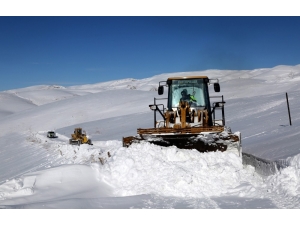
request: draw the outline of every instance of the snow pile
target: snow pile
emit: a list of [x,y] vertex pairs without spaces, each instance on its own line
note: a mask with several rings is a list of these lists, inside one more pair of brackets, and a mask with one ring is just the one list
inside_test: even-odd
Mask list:
[[36,172],[30,173],[23,177],[11,180],[5,183],[0,186],[0,197],[1,205],[16,205],[29,204],[52,200],[54,195],[56,200],[72,198],[86,198],[98,196],[99,197],[103,197],[112,196],[112,188],[99,180],[99,175],[92,167],[85,165],[62,165],[62,166]]
[[[64,165],[36,172],[26,174],[22,177],[10,180],[0,186],[0,196],[1,204],[17,204],[32,203],[49,200],[47,196],[53,196],[57,199],[83,192],[89,193],[93,197],[103,197],[103,192],[112,196],[129,196],[149,194],[168,197],[201,198],[235,193],[234,189],[242,183],[247,182],[254,183],[240,191],[238,195],[243,196],[250,190],[255,191],[254,184],[262,181],[260,177],[254,175],[254,168],[243,169],[240,157],[233,153],[227,152],[220,152],[200,153],[195,150],[185,150],[174,147],[162,147],[147,143],[134,144],[127,148],[121,147],[121,141],[108,141],[106,142],[96,142],[96,146],[83,145],[77,146],[58,144],[57,156],[65,158]],[[103,160],[96,163],[93,155],[102,153]],[[38,135],[36,144],[48,144]],[[53,143],[50,149],[55,149]],[[106,155],[109,151],[110,157]],[[66,164],[75,164],[68,166]]]
[[289,166],[283,169],[278,173],[273,176],[268,177],[268,178],[267,182],[274,192],[279,190],[285,194],[283,195],[290,196],[299,196],[300,194],[300,154],[295,156],[288,159],[288,162]]
[[[243,167],[241,160],[235,153],[227,152],[218,152],[200,153],[195,150],[185,150],[174,147],[162,147],[147,143],[134,144],[127,148],[121,147],[121,141],[106,141],[104,142],[96,142],[95,146],[81,145],[76,153],[71,157],[70,149],[76,146],[69,146],[69,154],[60,155],[59,151],[56,151],[58,157],[65,158],[64,165],[26,174],[20,177],[7,181],[0,186],[0,205],[7,207],[17,205],[40,204],[40,203],[54,200],[58,202],[66,199],[109,198],[124,197],[149,195],[156,196],[157,200],[172,197],[184,199],[202,199],[219,198],[232,196],[240,198],[263,199],[271,199],[279,208],[294,208],[300,207],[299,195],[300,185],[300,154],[290,159],[290,166],[284,169],[280,173],[267,177],[266,180],[255,173],[254,168],[250,166]],[[95,153],[96,148],[105,155],[109,152],[110,157],[106,156],[104,162],[93,162],[91,155]],[[36,142],[37,146],[43,142]],[[206,208],[207,204],[202,203]]]
[[195,150],[185,150],[174,147],[161,147],[148,143],[132,144],[129,148],[121,148],[111,152],[111,156],[108,161],[101,170],[101,174],[105,174],[106,179],[115,187],[115,194],[123,196],[146,194],[155,194],[165,196],[190,197],[197,197],[218,196],[227,193],[228,189],[234,188],[242,182],[245,182],[253,179],[253,170],[244,170],[241,162],[241,158],[234,153],[228,152],[218,152],[200,153]]

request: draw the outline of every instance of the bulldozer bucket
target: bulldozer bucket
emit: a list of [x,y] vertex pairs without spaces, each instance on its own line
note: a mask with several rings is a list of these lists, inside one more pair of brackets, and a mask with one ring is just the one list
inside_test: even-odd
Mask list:
[[194,134],[188,133],[190,134],[142,134],[135,136],[123,137],[123,147],[129,147],[133,143],[140,143],[145,141],[157,145],[167,147],[171,146],[175,146],[181,149],[195,149],[200,152],[222,151],[221,152],[229,150],[232,151],[241,157],[241,147],[240,136],[239,134],[217,133],[206,133]]

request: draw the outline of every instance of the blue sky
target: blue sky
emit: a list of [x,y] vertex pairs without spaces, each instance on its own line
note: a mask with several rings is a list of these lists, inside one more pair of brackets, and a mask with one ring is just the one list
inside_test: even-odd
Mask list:
[[193,71],[210,69],[231,70],[269,68],[279,65],[295,65],[300,64],[300,17],[238,17],[228,16],[224,17],[208,16],[166,17],[156,16],[150,17],[128,16],[124,17],[106,16],[73,17],[69,16],[62,17],[56,16],[49,17],[45,16],[1,16],[0,21],[0,73],[2,80],[0,84],[0,91],[42,84],[55,84],[64,86],[94,83],[125,78],[145,78],[163,73]]

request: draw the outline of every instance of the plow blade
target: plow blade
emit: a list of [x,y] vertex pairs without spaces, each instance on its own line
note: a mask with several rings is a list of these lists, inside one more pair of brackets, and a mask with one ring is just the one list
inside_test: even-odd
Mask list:
[[69,144],[72,145],[80,145],[81,143],[81,141],[79,140],[75,140],[69,139]]
[[145,141],[157,145],[166,147],[171,146],[175,146],[181,149],[195,149],[201,152],[222,151],[228,151],[226,150],[232,151],[241,156],[241,139],[240,134],[216,133],[203,133],[199,134],[142,134],[135,136],[123,137],[123,147],[129,147],[133,143],[139,143]]

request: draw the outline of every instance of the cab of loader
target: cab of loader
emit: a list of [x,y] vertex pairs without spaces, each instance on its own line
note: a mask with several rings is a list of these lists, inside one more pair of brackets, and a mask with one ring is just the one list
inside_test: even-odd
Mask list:
[[74,131],[74,137],[78,138],[82,136],[82,128],[75,128]]
[[[187,77],[171,77],[166,80],[168,81],[163,81],[159,82],[158,94],[161,95],[164,93],[164,86],[168,88],[167,111],[176,111],[180,106],[180,101],[186,101],[194,112],[206,110],[208,115],[212,114],[214,107],[211,110],[211,106],[208,85],[210,84],[214,84],[214,88],[215,92],[220,92],[220,86],[217,79],[215,83],[206,76],[189,76]],[[212,126],[213,124],[212,116],[209,116],[208,117],[208,126]]]

